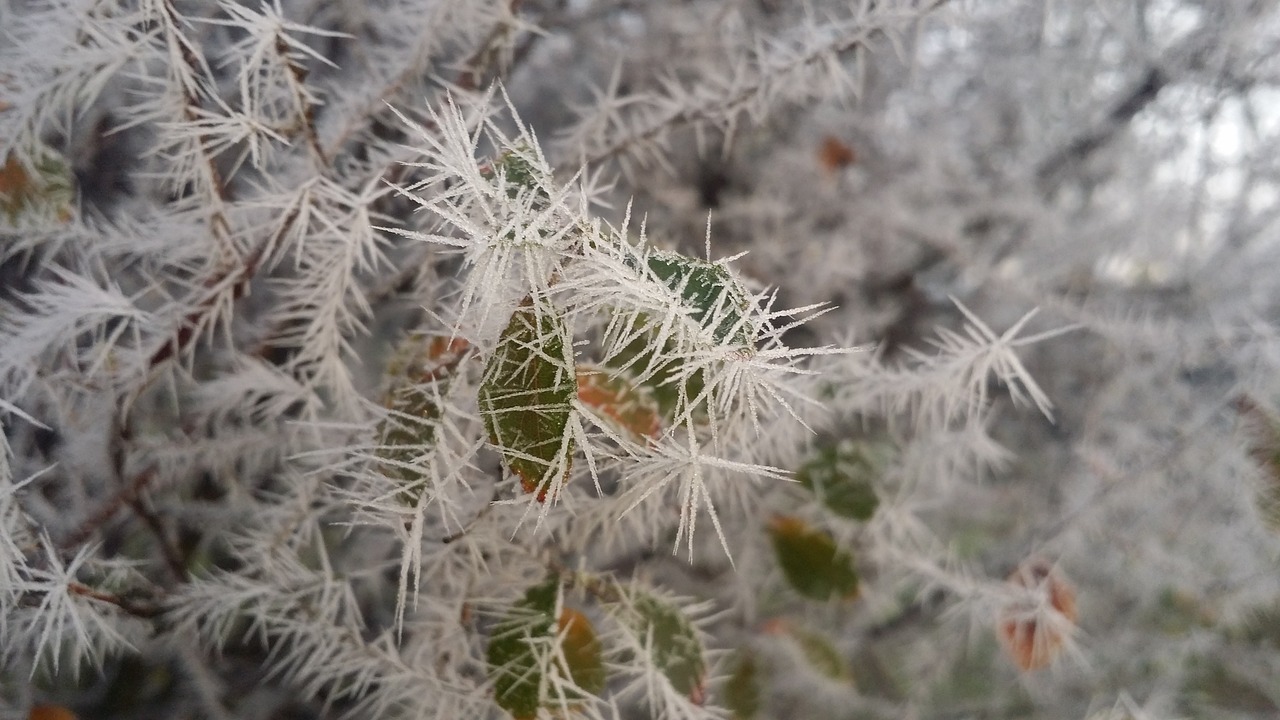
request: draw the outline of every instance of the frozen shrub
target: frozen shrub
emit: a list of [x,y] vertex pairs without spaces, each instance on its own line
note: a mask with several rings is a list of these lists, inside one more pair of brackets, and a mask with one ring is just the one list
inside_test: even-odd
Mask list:
[[245,3],[184,0],[9,0],[0,4],[0,716],[21,717],[736,718],[1259,717],[1278,713],[1280,431],[1275,266],[1280,19],[1270,3],[1245,0],[740,2],[411,0]]

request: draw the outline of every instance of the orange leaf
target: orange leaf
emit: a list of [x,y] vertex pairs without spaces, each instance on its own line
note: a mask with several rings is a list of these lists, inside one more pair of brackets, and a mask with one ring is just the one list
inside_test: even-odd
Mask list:
[[637,437],[652,440],[658,438],[661,428],[658,404],[651,395],[629,382],[627,378],[619,376],[611,377],[603,371],[588,366],[579,368],[576,374],[579,401],[597,410],[613,423]]
[[72,712],[64,707],[56,705],[37,705],[32,707],[27,720],[77,720],[77,716]]
[[605,688],[606,672],[602,657],[602,648],[590,620],[580,611],[570,608],[564,608],[558,620],[558,625],[561,638],[561,651],[565,660],[567,673],[576,685],[589,693],[597,694]]
[[998,627],[998,633],[1002,644],[1016,665],[1024,671],[1032,671],[1048,666],[1061,651],[1067,639],[1067,630],[1064,625],[1074,624],[1077,618],[1075,591],[1063,575],[1055,568],[1043,560],[1033,560],[1022,565],[1009,576],[1008,583],[1032,592],[1035,596],[1011,604],[1002,612]]
[[823,140],[818,155],[820,165],[827,171],[833,173],[850,165],[856,161],[856,154],[850,146],[834,136],[826,136]]
[[29,192],[32,181],[26,170],[14,152],[7,156],[5,163],[0,168],[0,196],[5,197],[6,207],[11,203],[16,204]]

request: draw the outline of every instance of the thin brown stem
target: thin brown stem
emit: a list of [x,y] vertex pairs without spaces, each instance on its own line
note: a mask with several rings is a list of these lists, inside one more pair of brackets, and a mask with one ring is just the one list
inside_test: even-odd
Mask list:
[[298,121],[308,145],[320,166],[324,167],[329,164],[315,125],[315,105],[308,99],[304,90],[308,71],[291,56],[288,45],[282,35],[277,35],[274,45],[275,52],[286,69],[294,104],[299,116]]
[[83,522],[77,530],[58,544],[61,549],[69,549],[81,546],[96,532],[114,517],[119,510],[139,497],[146,487],[156,476],[156,469],[152,467],[138,474],[97,511]]
[[83,584],[73,581],[68,584],[68,591],[73,594],[113,605],[130,615],[145,619],[154,619],[163,613],[163,608],[157,605],[147,604],[141,604],[122,596],[97,590]]
[[189,579],[185,561],[178,547],[174,544],[161,519],[147,504],[142,496],[128,499],[127,503],[130,507],[144,522],[155,537],[163,555],[167,566],[174,578],[180,582],[184,582]]

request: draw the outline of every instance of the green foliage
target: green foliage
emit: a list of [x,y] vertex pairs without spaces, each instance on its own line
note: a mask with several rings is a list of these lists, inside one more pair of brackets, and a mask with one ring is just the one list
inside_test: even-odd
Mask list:
[[541,702],[542,670],[544,666],[539,660],[538,652],[545,649],[539,641],[552,637],[559,586],[558,578],[553,577],[527,591],[523,599],[514,604],[508,616],[494,628],[488,647],[487,659],[497,704],[519,720],[535,717]]
[[505,186],[508,197],[515,199],[523,191],[533,191],[537,194],[536,207],[545,207],[549,199],[538,181],[544,175],[527,156],[532,150],[522,146],[516,150],[503,153],[495,162],[493,167],[485,175],[489,177],[502,177],[505,181]]
[[731,711],[737,720],[752,720],[758,714],[762,704],[758,662],[755,653],[744,647],[738,651],[734,669],[723,688],[723,699],[725,707]]
[[854,677],[849,664],[839,651],[826,637],[806,629],[793,626],[789,621],[780,618],[766,622],[761,632],[771,640],[795,647],[804,662],[794,668],[790,654],[758,653],[756,641],[740,647],[735,654],[731,666],[732,670],[720,691],[722,704],[739,720],[750,720],[759,715],[763,705],[766,686],[780,685],[779,678],[787,678],[780,684],[786,684],[797,670],[802,676],[815,674],[830,681],[852,687]]
[[577,390],[574,366],[563,318],[551,307],[534,307],[532,299],[527,296],[511,318],[486,366],[479,392],[480,409],[490,442],[500,450],[506,463],[519,478],[525,492],[537,491],[539,501],[544,500],[548,491],[568,476],[572,457],[572,440],[566,431],[571,412],[570,403]]
[[686,311],[702,328],[710,328],[716,343],[754,347],[755,332],[746,319],[749,309],[746,291],[725,266],[698,260],[674,253],[655,251],[648,255],[646,264],[650,272],[672,290],[679,293]]
[[[536,717],[540,708],[563,699],[575,700],[582,697],[578,691],[594,694],[603,690],[606,679],[601,647],[590,621],[579,611],[566,608],[557,615],[560,586],[559,578],[554,576],[529,589],[521,600],[515,603],[493,630],[487,650],[488,671],[493,682],[496,703],[518,720]],[[570,689],[557,682],[557,690],[546,692],[548,671],[573,683]]]
[[780,567],[791,586],[802,595],[813,600],[825,601],[834,597],[847,599],[856,596],[858,589],[858,576],[851,556],[839,550],[830,534],[809,527],[804,521],[789,517],[777,517],[770,525],[769,530]]
[[788,627],[788,635],[796,644],[810,667],[825,678],[840,683],[852,683],[852,676],[848,663],[836,648],[823,636],[802,628]]
[[[662,418],[670,423],[685,409],[680,406],[682,394],[685,402],[692,402],[701,395],[705,387],[705,379],[702,369],[686,372],[678,360],[663,359],[673,351],[669,342],[666,347],[658,346],[654,331],[642,334],[612,354],[607,361],[607,366],[615,372],[630,372],[644,378],[639,384],[651,395]],[[705,415],[705,402],[700,402],[691,414],[696,417]],[[636,321],[637,325],[645,325],[650,321],[647,317],[641,316]]]
[[1157,602],[1151,610],[1147,619],[1153,628],[1170,635],[1181,635],[1191,632],[1197,628],[1212,628],[1218,620],[1212,609],[1201,600],[1186,592],[1174,587],[1165,587],[1160,591]]
[[[1259,411],[1252,477],[1222,408],[1243,387],[1275,407],[1275,287],[1267,274],[1278,128],[1252,117],[1266,110],[1276,3],[1186,1],[1101,3],[675,3],[442,3],[412,14],[396,3],[4,2],[7,66],[0,77],[0,582],[0,716],[57,701],[87,717],[330,715],[565,718],[590,705],[591,717],[823,716],[768,704],[817,687],[832,697],[880,698],[832,714],[1083,717],[1128,687],[1156,708],[1186,689],[1243,714],[1278,715],[1267,659],[1280,644],[1280,610],[1223,629],[1272,593],[1280,525],[1280,421]],[[992,636],[973,642],[940,620],[961,609],[1012,650],[1023,672],[1076,654],[1074,591],[1047,574],[1003,587],[1004,564],[1028,549],[1087,568],[1093,613],[1078,629],[1096,673],[1048,673],[1018,684]],[[684,244],[710,208],[727,245],[750,255],[760,286],[731,264],[655,249],[645,235]],[[425,318],[475,344],[413,338],[376,388],[368,366],[400,328]],[[852,426],[892,428],[909,461],[887,467],[875,442],[812,443]],[[721,649],[738,646],[720,708],[698,709]],[[1107,50],[1060,77],[1049,71],[1076,46]],[[1026,400],[1049,416],[1051,394],[1062,426],[1005,416]],[[874,608],[846,602],[860,592],[860,564],[876,567]],[[985,477],[1008,456],[1005,444],[1026,457],[998,484]],[[777,610],[779,633],[742,642],[741,636]],[[687,565],[652,548],[690,537]],[[714,530],[730,559],[691,539]],[[1083,330],[1064,345],[1052,327],[1069,320]],[[556,141],[544,155],[523,116]],[[1062,374],[1042,392],[1027,370]],[[1018,305],[1051,310],[1033,324]],[[879,348],[849,355],[844,340]]]
[[447,394],[450,382],[467,350],[466,342],[438,337],[425,338],[416,336],[403,341],[388,366],[387,375],[389,386],[384,395],[384,404],[391,413],[379,423],[376,432],[378,440],[377,455],[387,461],[380,464],[382,473],[406,488],[399,496],[408,505],[416,504],[422,491],[422,472],[412,465],[434,444],[436,428],[440,415],[439,399]]
[[679,609],[644,592],[633,589],[630,594],[625,621],[635,635],[648,649],[652,663],[666,678],[676,691],[700,703],[703,697],[706,669],[702,646],[689,619]]
[[[584,694],[597,694],[603,690],[607,679],[601,646],[591,621],[577,609],[564,608],[557,612],[561,584],[558,576],[553,576],[527,590],[525,596],[513,605],[493,630],[487,650],[488,671],[493,682],[496,703],[518,720],[535,717],[541,708],[583,698]],[[563,680],[570,680],[573,685],[566,687]],[[549,671],[554,677],[545,677]]]
[[843,441],[837,444],[824,446],[796,474],[797,481],[809,490],[835,514],[850,519],[864,521],[872,517],[879,503],[875,488],[876,482],[883,470],[885,451],[866,442]]

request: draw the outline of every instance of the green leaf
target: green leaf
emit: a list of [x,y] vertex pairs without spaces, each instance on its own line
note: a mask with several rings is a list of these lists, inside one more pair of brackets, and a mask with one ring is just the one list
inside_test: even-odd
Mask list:
[[[489,674],[493,682],[496,703],[518,720],[533,719],[541,707],[558,706],[565,700],[575,700],[603,691],[607,680],[601,645],[590,620],[578,610],[565,607],[556,613],[560,589],[559,577],[554,576],[530,588],[495,627],[489,642],[487,656]],[[553,680],[571,680],[573,686],[568,688],[558,681],[559,689],[547,690]],[[556,657],[555,662],[548,662],[548,657]],[[554,678],[545,677],[549,670]]]
[[[702,396],[706,387],[703,367],[690,365],[686,359],[691,350],[663,327],[664,321],[643,313],[614,318],[610,332],[611,347],[604,362],[613,372],[629,371],[637,378],[637,384],[649,389],[663,418],[669,421],[679,418],[698,423],[707,415],[708,398]],[[646,278],[662,283],[677,295],[682,316],[708,333],[712,342],[739,350],[754,351],[756,328],[751,325],[749,293],[725,265],[701,261],[674,253],[652,250],[642,255],[631,255],[624,260],[625,264]]]
[[886,451],[869,443],[844,441],[838,444],[824,447],[797,472],[796,479],[834,513],[843,517],[864,521],[871,518],[879,505],[874,484],[882,473]]
[[821,601],[836,597],[847,599],[854,597],[858,590],[858,578],[851,556],[838,550],[833,538],[825,532],[810,528],[804,521],[790,517],[777,517],[770,524],[769,530],[780,566],[789,583],[803,596]]
[[701,326],[710,330],[716,343],[754,347],[754,330],[746,319],[750,309],[746,290],[724,265],[702,261],[675,253],[652,251],[645,260],[650,273],[672,290],[678,292],[691,318]]
[[496,703],[518,720],[535,717],[541,705],[544,663],[539,661],[540,653],[546,652],[554,638],[555,610],[559,592],[559,578],[554,576],[528,590],[523,599],[514,604],[507,616],[494,629],[489,642],[487,656],[489,674],[494,684]]
[[423,490],[422,484],[425,473],[412,466],[433,445],[440,412],[437,399],[448,393],[448,386],[468,348],[464,340],[439,337],[412,336],[402,343],[389,363],[386,375],[388,388],[384,394],[384,405],[392,412],[379,423],[376,433],[378,440],[377,454],[386,461],[379,465],[382,473],[405,487],[399,497],[406,504],[415,506]]
[[541,209],[547,206],[550,198],[539,182],[547,174],[538,168],[533,156],[533,150],[524,145],[512,151],[505,152],[493,162],[491,167],[481,172],[483,176],[490,179],[502,179],[508,197],[515,200],[521,192],[535,192],[534,207]]
[[667,679],[675,690],[700,705],[703,701],[706,670],[702,647],[691,622],[679,609],[648,594],[633,590],[630,594],[628,625],[642,644],[647,644],[653,664]]
[[825,637],[801,628],[788,628],[788,634],[799,648],[809,665],[820,674],[833,681],[852,684],[852,676],[848,664],[840,653]]
[[759,712],[761,705],[761,693],[758,663],[754,654],[745,648],[738,651],[738,655],[734,670],[725,684],[723,692],[725,706],[739,720],[752,720]]
[[567,478],[571,467],[572,440],[567,433],[571,401],[578,389],[565,323],[554,307],[547,306],[535,308],[531,297],[526,297],[511,318],[486,366],[479,392],[479,408],[491,443],[499,449],[511,471],[517,475],[525,492],[538,492],[538,500],[543,502],[548,491]]
[[[610,372],[627,372],[644,378],[638,385],[648,391],[656,403],[661,417],[669,422],[681,413],[680,401],[682,389],[687,402],[701,396],[705,386],[703,370],[697,370],[682,378],[680,362],[672,359],[660,360],[654,332],[644,332],[625,345],[611,352],[606,361],[606,366]],[[634,326],[642,327],[651,321],[648,317],[642,314],[635,317]],[[695,416],[705,415],[705,399],[694,412]],[[670,343],[662,349],[664,353],[671,353]]]

